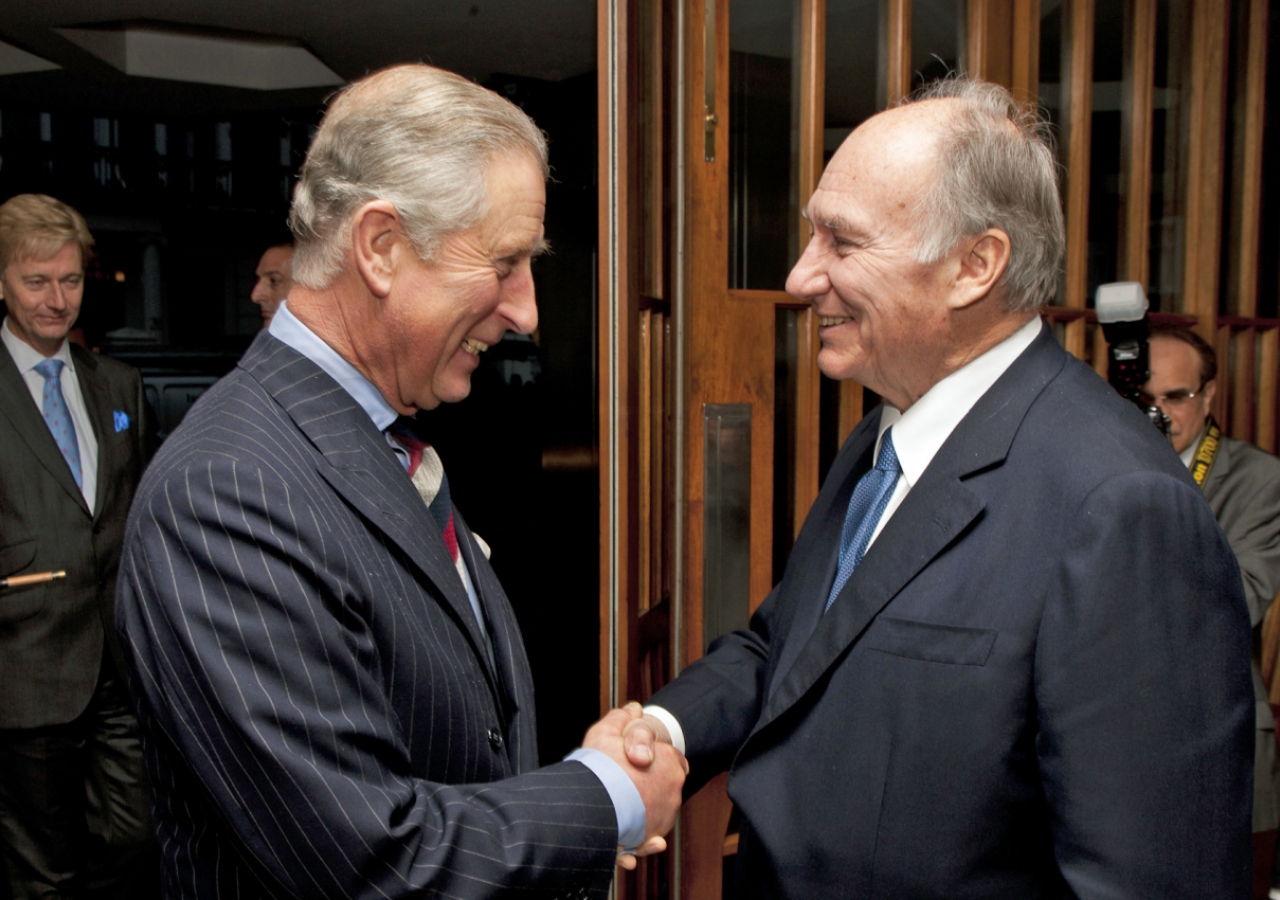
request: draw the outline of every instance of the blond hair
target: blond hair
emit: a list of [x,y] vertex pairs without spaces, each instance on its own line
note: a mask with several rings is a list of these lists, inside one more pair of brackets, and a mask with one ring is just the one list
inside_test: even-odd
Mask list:
[[83,217],[71,206],[53,197],[42,194],[18,194],[0,206],[0,272],[12,261],[33,259],[44,260],[54,256],[67,242],[75,242],[80,247],[82,264],[88,261],[95,242]]

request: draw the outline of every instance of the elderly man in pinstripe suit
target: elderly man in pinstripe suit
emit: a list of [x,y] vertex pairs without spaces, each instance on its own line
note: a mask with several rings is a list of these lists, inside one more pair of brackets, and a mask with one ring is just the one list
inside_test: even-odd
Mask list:
[[205,395],[161,450],[141,486],[130,518],[118,591],[118,624],[133,667],[132,685],[155,789],[165,897],[386,897],[604,896],[618,846],[656,850],[673,820],[685,771],[682,756],[664,750],[645,772],[629,766],[620,732],[633,714],[616,710],[589,731],[585,748],[559,764],[536,768],[533,690],[516,620],[479,542],[450,503],[440,459],[413,435],[405,416],[465,397],[480,354],[507,330],[530,332],[537,322],[529,260],[541,249],[546,155],[543,135],[510,103],[450,73],[420,65],[393,68],[357,83],[334,101],[313,143],[294,198],[295,288],[232,374]]

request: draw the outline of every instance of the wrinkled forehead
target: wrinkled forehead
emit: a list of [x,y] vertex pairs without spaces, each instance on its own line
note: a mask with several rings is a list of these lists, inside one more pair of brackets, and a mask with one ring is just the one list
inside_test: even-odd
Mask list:
[[822,177],[820,186],[836,193],[854,191],[860,193],[873,192],[895,202],[910,205],[928,188],[936,168],[939,130],[944,128],[949,117],[939,101],[926,101],[918,104],[889,110],[872,117],[853,131],[837,150]]

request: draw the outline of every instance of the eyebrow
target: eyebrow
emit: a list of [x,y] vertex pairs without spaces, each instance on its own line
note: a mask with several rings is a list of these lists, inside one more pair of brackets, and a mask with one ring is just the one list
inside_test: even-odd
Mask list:
[[838,214],[815,220],[811,217],[807,206],[802,212],[803,217],[810,222],[815,222],[829,230],[846,234],[863,235],[867,233],[865,229]]

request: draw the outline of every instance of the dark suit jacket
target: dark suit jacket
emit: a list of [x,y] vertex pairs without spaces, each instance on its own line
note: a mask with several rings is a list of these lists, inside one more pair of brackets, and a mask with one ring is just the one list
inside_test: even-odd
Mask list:
[[[115,583],[127,512],[153,444],[141,378],[137,369],[72,345],[71,349],[78,381],[98,446],[98,460],[95,511],[92,515],[10,354],[0,344],[0,576],[66,569],[66,579],[29,587],[0,591],[0,728],[31,728],[70,722],[85,709],[97,684],[105,640],[120,659],[112,621]],[[113,412],[119,410],[129,416],[129,426],[117,432]]]
[[611,878],[618,826],[608,792],[584,765],[571,761],[536,770],[533,688],[516,621],[500,586],[465,523],[458,519],[458,540],[487,616],[498,668],[491,668],[472,609],[434,521],[381,434],[355,400],[314,364],[264,331],[232,374],[206,393],[164,444],[141,487],[129,525],[118,600],[118,624],[135,669],[134,692],[157,803],[165,897],[488,897],[519,888],[523,897],[551,896],[582,888],[603,896]]
[[1280,459],[1247,442],[1223,436],[1213,467],[1203,485],[1204,496],[1224,531],[1239,563],[1254,633],[1253,678],[1256,709],[1257,736],[1254,765],[1255,786],[1253,827],[1257,831],[1274,829],[1280,817],[1280,796],[1277,792],[1275,724],[1261,672],[1261,624],[1280,586]]
[[854,484],[870,465],[879,412],[855,428],[834,465],[793,549],[783,580],[753,619],[752,630],[727,636],[651,701],[673,712],[684,729],[693,774],[687,790],[731,764],[729,792],[744,819],[738,855],[738,897],[973,898],[1248,897],[1251,877],[1250,809],[1253,712],[1248,665],[1248,620],[1231,551],[1188,473],[1157,431],[1088,368],[1066,356],[1047,327],[961,422],[900,506],[825,616],[819,614],[833,577],[843,516]]

